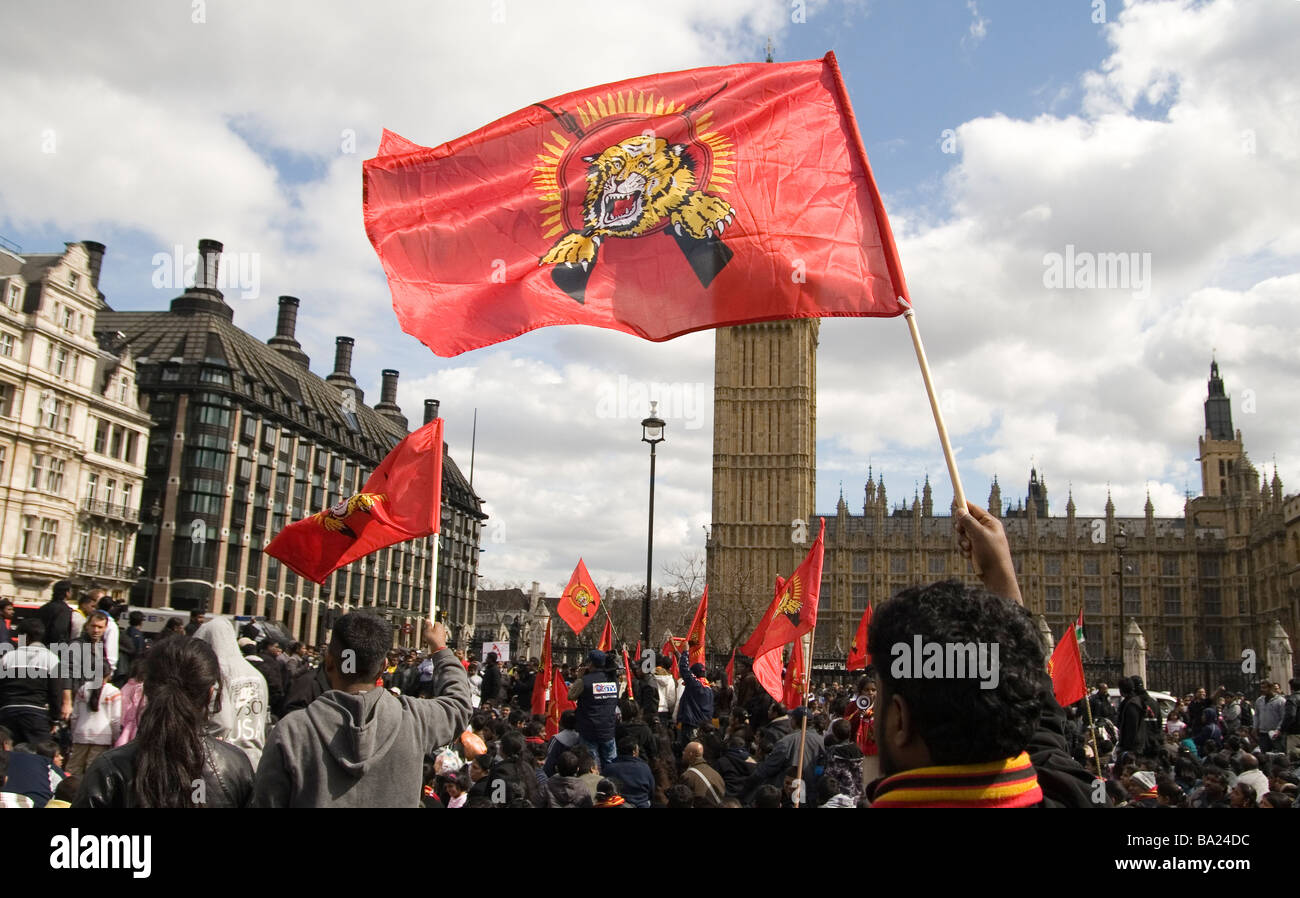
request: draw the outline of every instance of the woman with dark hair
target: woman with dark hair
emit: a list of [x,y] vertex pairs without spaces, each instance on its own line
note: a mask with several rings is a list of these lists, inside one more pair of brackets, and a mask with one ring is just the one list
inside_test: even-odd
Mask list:
[[73,807],[247,807],[253,795],[253,769],[242,750],[205,735],[210,707],[219,707],[221,672],[216,654],[206,642],[182,636],[173,636],[156,643],[150,651],[144,689],[146,703],[140,717],[137,738],[124,746],[107,751],[89,767]]

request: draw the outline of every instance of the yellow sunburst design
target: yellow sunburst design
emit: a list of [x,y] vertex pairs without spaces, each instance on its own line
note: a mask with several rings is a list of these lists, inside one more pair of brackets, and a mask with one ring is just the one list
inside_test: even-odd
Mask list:
[[[560,161],[573,139],[553,129],[549,141],[544,141],[535,161],[533,185],[541,202],[543,237],[549,240],[565,230],[557,173]],[[618,115],[639,114],[657,116],[684,112],[687,104],[669,100],[652,92],[630,91],[610,93],[589,98],[573,110],[584,131],[603,119]],[[712,165],[707,184],[701,181],[696,187],[717,194],[726,194],[734,183],[735,163],[732,140],[719,131],[711,130],[713,113],[706,110],[695,122],[700,141],[708,146],[712,156]]]

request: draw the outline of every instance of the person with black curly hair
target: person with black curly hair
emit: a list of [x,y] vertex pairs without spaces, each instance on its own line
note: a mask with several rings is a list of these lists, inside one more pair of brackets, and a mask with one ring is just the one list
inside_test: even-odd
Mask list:
[[[1054,698],[1042,641],[1033,617],[1024,607],[1002,522],[978,506],[968,502],[968,511],[956,520],[960,549],[974,562],[985,588],[969,588],[954,579],[907,589],[875,609],[869,639],[878,685],[875,725],[882,776],[867,787],[871,807],[949,807],[1104,806],[1104,789],[1094,788],[1094,777],[1071,757],[1065,735],[1065,714]],[[975,663],[926,666],[921,677],[911,665],[898,663],[908,646],[939,646],[950,660],[962,652],[995,662],[992,672]]]

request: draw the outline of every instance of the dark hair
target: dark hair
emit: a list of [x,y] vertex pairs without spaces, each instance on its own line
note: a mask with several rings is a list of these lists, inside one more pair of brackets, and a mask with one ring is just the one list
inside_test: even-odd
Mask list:
[[19,621],[16,627],[18,634],[26,639],[27,643],[44,643],[46,635],[46,629],[43,621],[36,617],[28,617]]
[[0,745],[3,745],[4,742],[8,742],[12,743],[13,739],[13,732],[6,727],[0,725]]
[[682,784],[677,784],[668,788],[665,793],[667,800],[667,807],[672,808],[691,808],[694,804],[694,794],[690,786]]
[[570,777],[574,777],[578,775],[579,763],[577,755],[570,751],[563,751],[556,760],[556,771],[561,776]]
[[0,614],[6,609],[13,605],[13,601],[9,599],[5,598],[0,598]]
[[70,803],[75,799],[81,783],[82,779],[81,775],[69,775],[59,782],[53,793],[53,800],[65,801]]
[[488,663],[496,663],[498,660],[498,654],[495,652],[488,652],[485,660]]
[[69,580],[60,580],[53,584],[52,591],[52,601],[66,601],[67,596],[71,593],[74,584]]
[[524,735],[517,730],[512,729],[505,733],[500,740],[500,750],[503,758],[510,759],[519,757],[523,752],[526,745],[526,741]]
[[131,611],[128,617],[129,626],[138,626],[144,622],[144,616],[143,612],[137,611]]
[[753,801],[753,808],[779,808],[781,805],[781,790],[775,786],[770,784],[766,784],[761,786],[756,790]]
[[848,720],[841,718],[834,721],[830,727],[830,732],[836,744],[845,743],[849,742],[852,737],[852,727]]
[[59,746],[53,739],[47,738],[29,741],[28,745],[33,754],[42,756],[52,761],[57,753],[60,751]]
[[333,628],[329,648],[330,654],[341,662],[344,658],[344,652],[351,651],[355,659],[355,671],[345,672],[339,666],[339,674],[347,682],[373,681],[383,669],[392,641],[392,625],[379,616],[358,612],[351,612],[340,617]]
[[99,600],[97,604],[97,608],[102,611],[109,612],[110,614],[116,603],[112,597],[108,595],[104,595]]
[[[885,696],[900,695],[907,703],[915,726],[935,765],[966,764],[997,760],[1020,754],[1029,743],[1052,685],[1046,670],[1043,644],[1034,619],[1023,606],[979,588],[969,588],[955,580],[945,580],[927,586],[909,588],[875,608],[869,639],[869,652],[882,662],[876,668]],[[995,688],[982,688],[985,684],[973,677],[958,679],[894,678],[891,647],[899,644],[912,645],[914,638],[942,644],[992,644],[998,648],[998,682]]]
[[561,713],[559,720],[559,725],[562,730],[571,730],[576,728],[577,724],[577,715],[575,710],[566,710]]
[[1264,795],[1262,801],[1267,802],[1271,808],[1292,808],[1294,801],[1290,796],[1285,793],[1274,791],[1270,791]]
[[616,740],[617,756],[631,758],[637,747],[637,742],[635,737],[625,733]]
[[220,688],[220,666],[214,650],[204,641],[187,637],[176,636],[155,645],[151,652],[144,687],[145,704],[140,716],[137,738],[138,749],[133,784],[135,802],[142,807],[195,807],[192,784],[202,777],[206,752],[204,737],[209,711],[209,697],[214,687]]

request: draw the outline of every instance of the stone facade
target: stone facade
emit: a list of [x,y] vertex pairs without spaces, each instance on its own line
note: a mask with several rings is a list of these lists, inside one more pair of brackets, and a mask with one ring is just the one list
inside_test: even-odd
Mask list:
[[133,565],[146,450],[151,418],[137,400],[135,360],[116,334],[96,335],[96,318],[106,306],[98,285],[104,246],[89,241],[67,244],[64,253],[19,255],[0,249],[0,596],[31,600],[48,596],[48,586],[67,577],[83,588],[102,587],[115,597],[124,598],[140,574]]

